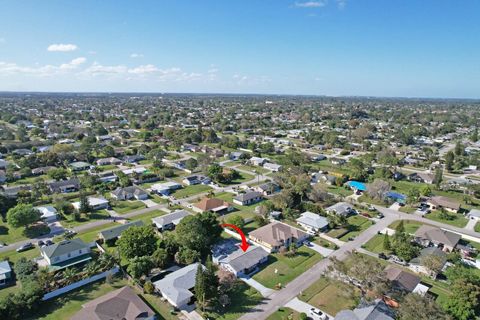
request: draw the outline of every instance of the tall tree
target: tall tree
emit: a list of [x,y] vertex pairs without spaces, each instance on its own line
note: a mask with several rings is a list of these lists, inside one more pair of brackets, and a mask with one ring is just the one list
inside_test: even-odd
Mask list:
[[153,229],[151,226],[134,226],[122,232],[122,237],[117,241],[117,245],[122,256],[129,259],[139,256],[144,256],[151,255],[155,251],[156,247],[157,238]]
[[41,215],[39,211],[34,208],[31,204],[19,204],[14,207],[8,210],[7,215],[7,221],[9,225],[15,228],[20,227],[27,227],[32,224],[40,220]]

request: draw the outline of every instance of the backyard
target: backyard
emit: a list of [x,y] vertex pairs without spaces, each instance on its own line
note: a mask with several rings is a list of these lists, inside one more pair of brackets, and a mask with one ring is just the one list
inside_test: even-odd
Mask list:
[[292,257],[288,257],[279,253],[269,255],[268,263],[263,269],[252,277],[265,286],[271,288],[276,288],[278,284],[285,285],[313,266],[322,259],[322,256],[314,251],[304,246],[297,249],[297,253]]

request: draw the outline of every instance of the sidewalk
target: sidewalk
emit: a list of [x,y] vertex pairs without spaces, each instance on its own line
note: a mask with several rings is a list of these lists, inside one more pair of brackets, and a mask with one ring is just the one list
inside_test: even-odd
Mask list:
[[310,241],[311,246],[305,246],[314,250],[319,253],[324,257],[328,257],[330,254],[334,252],[334,250],[326,248],[315,243],[311,242]]
[[335,244],[339,247],[340,247],[346,243],[340,240],[329,236],[323,233],[319,233],[319,235],[320,237],[329,241]]
[[[301,313],[305,313],[309,316],[310,309],[315,307],[307,303],[302,301],[295,297],[286,304],[285,303],[285,307],[288,307],[296,311]],[[327,315],[329,319],[333,320],[335,318],[322,310],[321,311]]]

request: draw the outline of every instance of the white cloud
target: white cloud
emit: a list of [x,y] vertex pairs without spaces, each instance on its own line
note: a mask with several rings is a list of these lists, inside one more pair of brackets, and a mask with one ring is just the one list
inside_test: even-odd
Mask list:
[[323,7],[327,4],[327,0],[322,0],[320,1],[313,1],[299,2],[295,2],[295,6],[297,7],[306,8],[316,8]]
[[78,47],[74,44],[50,44],[52,45],[48,46],[47,50],[53,52],[66,52],[75,51]]
[[212,74],[218,73],[219,69],[215,68],[212,68],[208,70],[207,73]]
[[144,55],[140,53],[134,53],[130,54],[130,57],[133,58],[140,58],[144,57]]
[[347,3],[347,0],[336,0],[337,6],[340,9],[344,9]]
[[158,72],[159,70],[157,67],[151,64],[147,64],[149,65],[141,65],[139,66],[128,70],[128,73],[137,74],[148,74]]
[[61,64],[59,68],[63,70],[66,70],[75,69],[82,64],[86,62],[87,59],[84,57],[80,57],[75,59],[74,59],[70,62],[65,64]]

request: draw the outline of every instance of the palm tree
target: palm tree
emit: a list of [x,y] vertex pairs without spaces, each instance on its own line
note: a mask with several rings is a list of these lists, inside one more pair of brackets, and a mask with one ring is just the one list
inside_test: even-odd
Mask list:
[[87,276],[90,277],[94,275],[98,272],[98,266],[93,260],[86,265],[84,270]]
[[68,268],[63,271],[63,277],[66,284],[68,285],[74,282],[77,275],[77,271],[75,269],[71,268]]
[[54,282],[54,274],[49,271],[48,268],[40,268],[37,273],[37,277],[40,284],[43,288],[47,288],[50,287],[51,283]]

